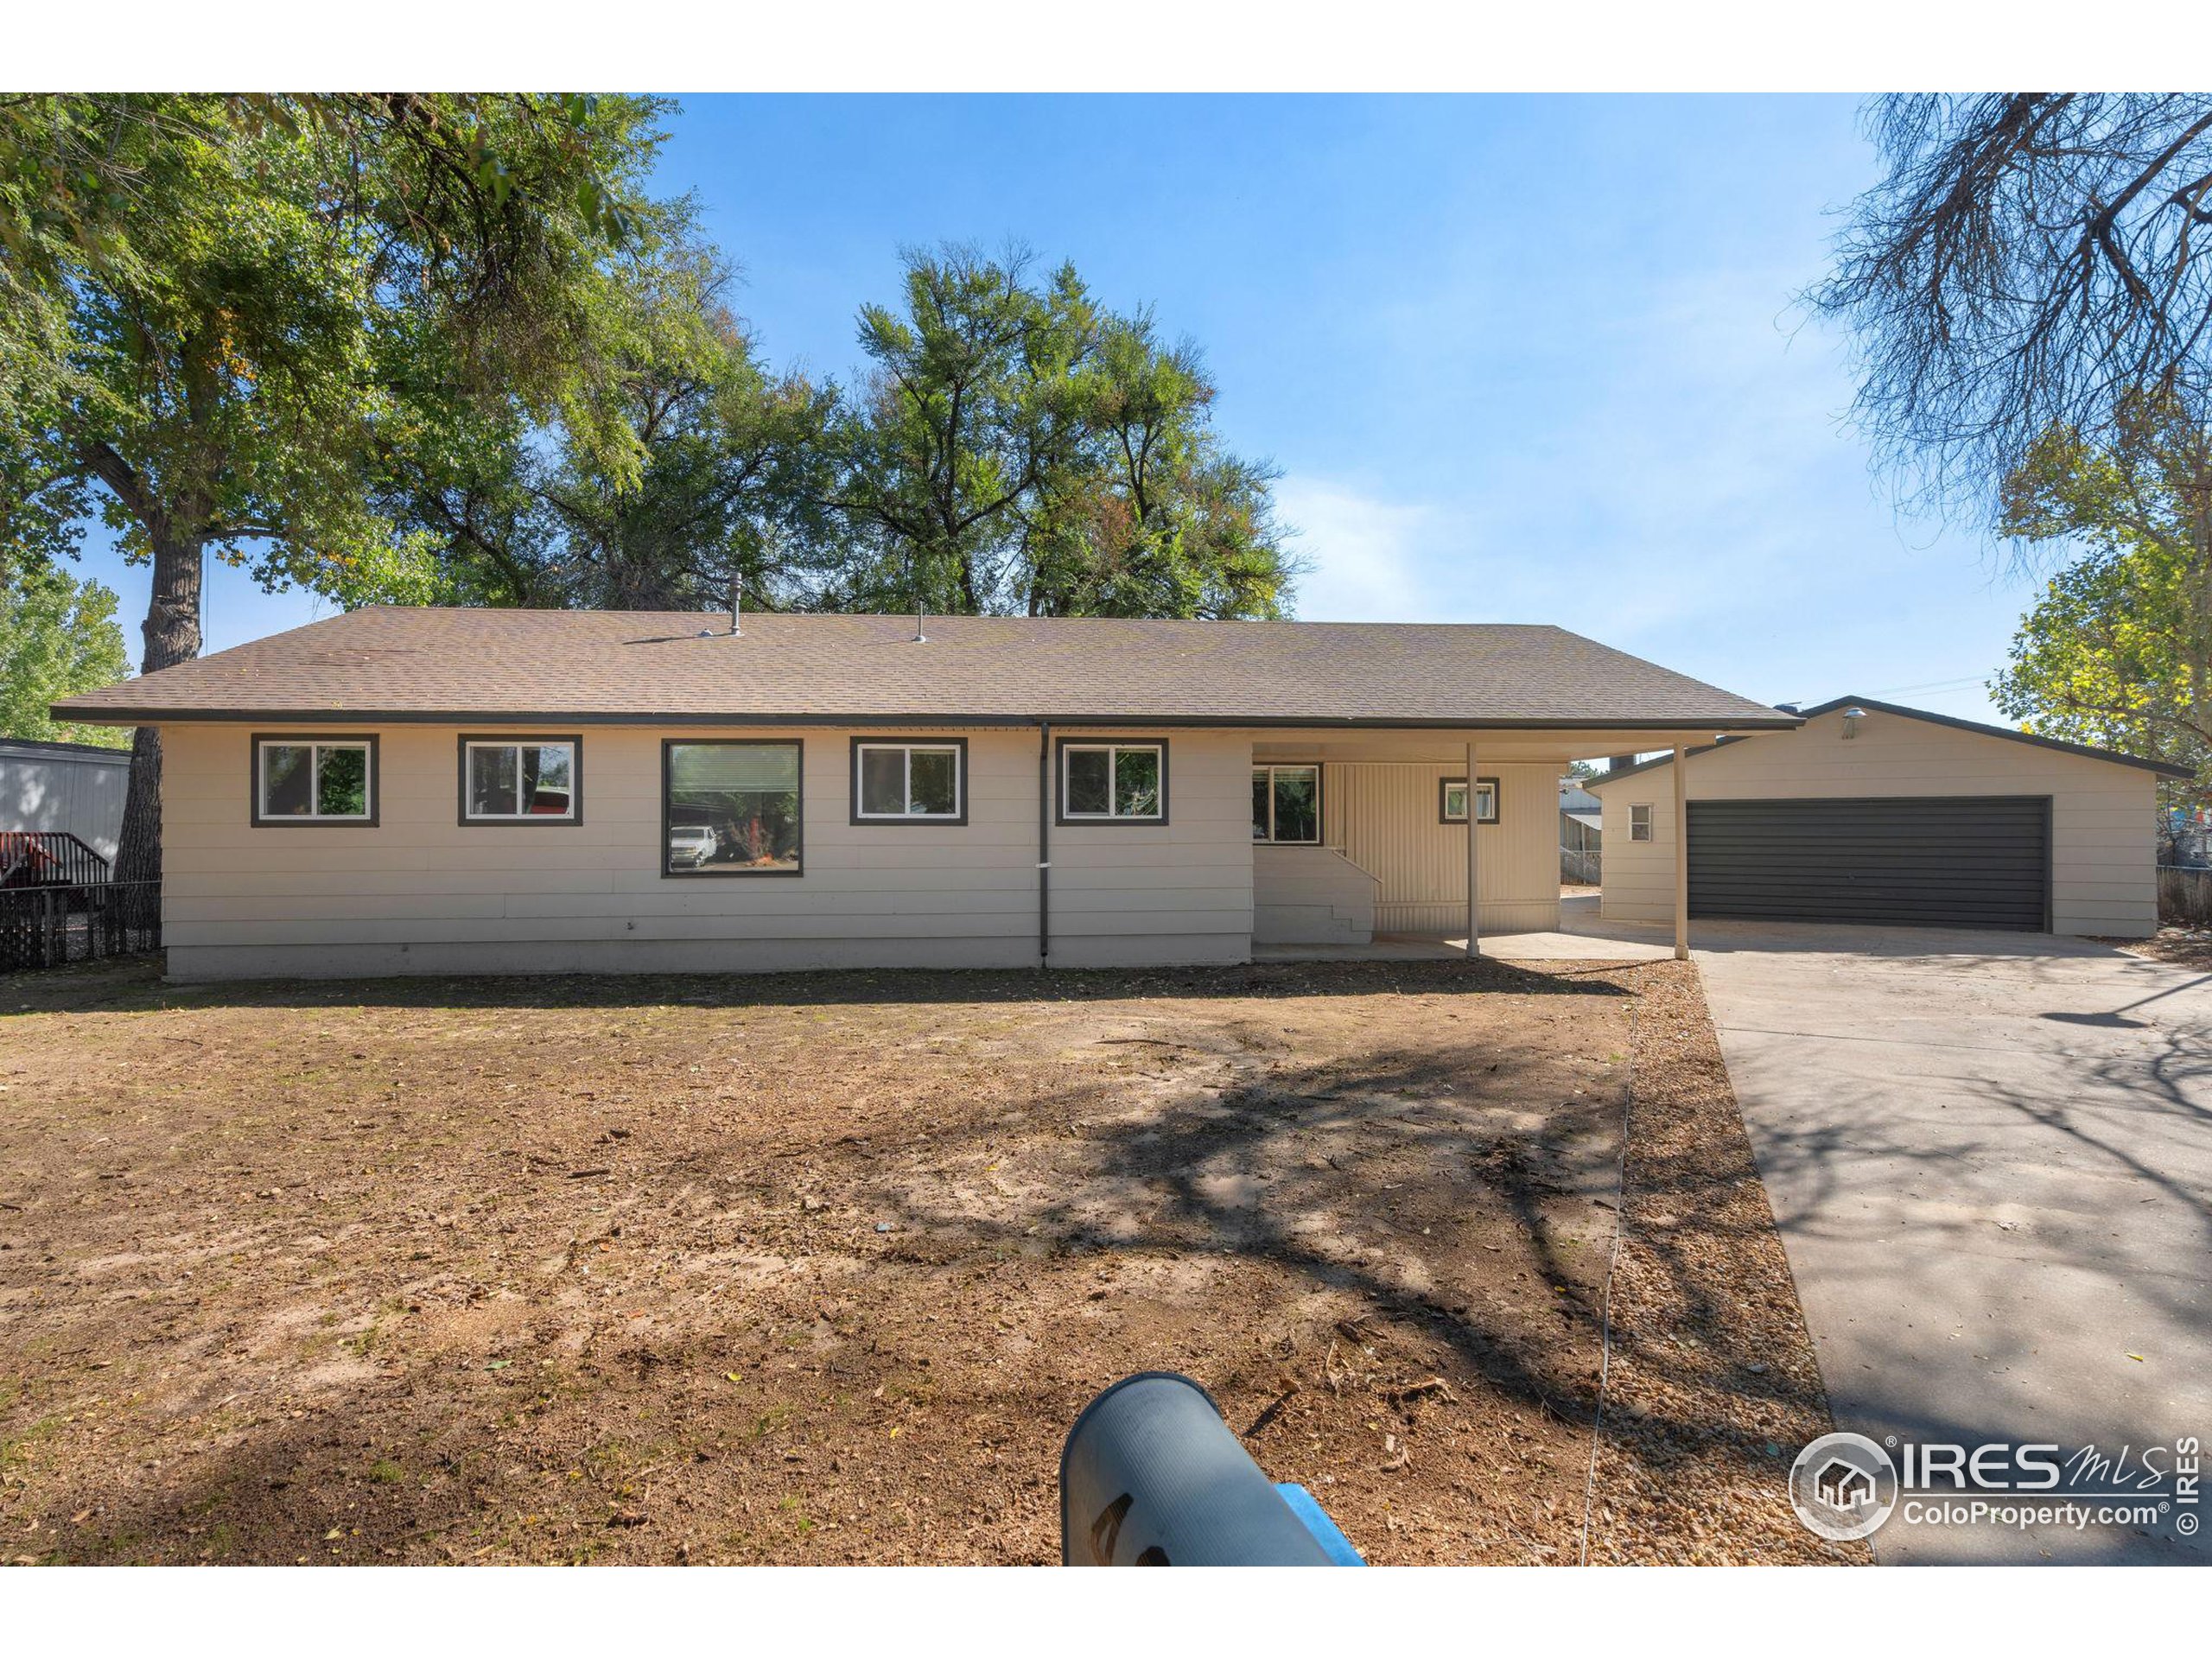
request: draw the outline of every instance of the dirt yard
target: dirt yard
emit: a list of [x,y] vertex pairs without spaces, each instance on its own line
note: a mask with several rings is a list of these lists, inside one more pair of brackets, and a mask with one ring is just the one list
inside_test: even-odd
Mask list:
[[1138,975],[888,975],[766,979],[486,981],[171,988],[140,965],[0,981],[0,1560],[44,1561],[1039,1562],[1058,1560],[1057,1453],[1067,1425],[1096,1390],[1130,1370],[1172,1367],[1204,1382],[1271,1477],[1305,1483],[1375,1562],[1573,1562],[1580,1550],[1623,1108],[1633,1090],[1627,1214],[1588,1548],[1592,1560],[1863,1560],[1799,1528],[1783,1494],[1789,1458],[1829,1422],[1800,1313],[1690,968],[1395,963]]

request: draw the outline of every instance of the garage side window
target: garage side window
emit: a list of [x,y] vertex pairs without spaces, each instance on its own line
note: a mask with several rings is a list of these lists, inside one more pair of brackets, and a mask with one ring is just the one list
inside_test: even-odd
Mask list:
[[1653,838],[1653,806],[1649,804],[1636,804],[1630,806],[1630,837],[1632,842],[1650,842]]
[[376,821],[376,740],[373,736],[330,737],[259,734],[253,740],[254,769],[251,823],[257,827],[318,824],[373,825]]
[[663,744],[664,874],[673,876],[799,875],[802,868],[802,745],[797,741],[735,740],[688,741],[668,740]]
[[580,777],[580,737],[511,739],[464,737],[461,741],[461,823],[574,823],[581,821]]

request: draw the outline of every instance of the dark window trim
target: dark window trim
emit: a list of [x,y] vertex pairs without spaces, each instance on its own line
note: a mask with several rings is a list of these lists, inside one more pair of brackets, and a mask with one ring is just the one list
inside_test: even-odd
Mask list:
[[[803,738],[664,738],[661,744],[659,851],[662,879],[745,879],[799,878],[804,874],[804,745]],[[770,870],[741,868],[673,870],[669,868],[668,852],[671,766],[673,747],[789,747],[798,751],[797,777],[798,837],[795,850],[799,868],[789,870]]]
[[[533,826],[568,827],[583,823],[583,745],[581,734],[514,734],[475,733],[461,734],[457,741],[458,790],[457,822],[461,827],[503,828]],[[556,744],[565,744],[571,747],[571,811],[567,815],[473,816],[468,812],[468,748],[471,744],[512,747]]]
[[[849,823],[855,827],[963,827],[969,823],[969,741],[964,736],[937,737],[855,734],[849,741]],[[957,751],[956,791],[958,810],[956,815],[870,815],[861,812],[860,756],[863,748],[922,749],[954,749]]]
[[[1315,837],[1310,841],[1280,841],[1271,834],[1263,840],[1255,838],[1253,844],[1308,848],[1319,848],[1325,845],[1325,764],[1319,760],[1309,761],[1253,760],[1250,769],[1255,772],[1309,767],[1315,772]],[[1271,799],[1270,816],[1272,821],[1273,810]],[[1272,776],[1269,791],[1272,797]]]
[[[372,829],[378,826],[381,807],[378,734],[372,733],[298,732],[258,732],[249,734],[249,796],[251,828],[333,828]],[[260,760],[263,746],[270,743],[331,746],[366,746],[366,782],[369,811],[365,817],[349,817],[291,815],[264,816]]]
[[[1491,811],[1486,815],[1476,817],[1475,821],[1482,825],[1497,825],[1501,822],[1502,802],[1502,787],[1499,777],[1477,774],[1475,789],[1470,791],[1470,815],[1474,813],[1473,797],[1484,784],[1491,788]],[[1467,818],[1450,817],[1446,811],[1448,791],[1452,785],[1465,785],[1468,781],[1465,775],[1440,778],[1438,801],[1439,823],[1442,824],[1462,824]]]
[[[1054,822],[1057,826],[1077,828],[1106,827],[1165,827],[1169,822],[1170,795],[1169,789],[1170,762],[1168,741],[1164,738],[1123,738],[1108,734],[1057,738],[1054,754]],[[1152,747],[1160,754],[1160,813],[1155,817],[1069,815],[1066,810],[1066,753],[1071,747],[1091,749]]]

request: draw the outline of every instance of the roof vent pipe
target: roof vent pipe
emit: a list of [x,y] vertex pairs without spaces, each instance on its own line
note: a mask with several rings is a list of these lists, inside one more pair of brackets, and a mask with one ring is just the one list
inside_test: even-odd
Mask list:
[[734,570],[730,583],[730,611],[731,616],[730,636],[734,638],[741,637],[741,574]]

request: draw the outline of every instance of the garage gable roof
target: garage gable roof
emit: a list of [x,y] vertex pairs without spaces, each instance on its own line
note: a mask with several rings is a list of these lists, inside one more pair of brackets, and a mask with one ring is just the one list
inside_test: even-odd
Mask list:
[[939,723],[1117,722],[1690,730],[1698,734],[1793,728],[1796,717],[1551,626],[929,617],[924,642],[911,615],[750,614],[734,637],[728,614],[369,607],[66,700],[56,705],[68,718],[121,723],[262,718],[333,721],[673,722],[911,721]]
[[[1799,712],[1807,722],[1850,706],[2090,759],[2145,770],[2171,778],[2192,777],[2190,768],[2162,760],[2051,738],[1864,697],[1842,696]],[[1583,787],[1594,791],[1621,779],[1671,764],[1673,756],[1669,753],[1624,769],[1599,773],[1584,781]],[[1690,755],[1700,754],[1741,740],[1723,735],[1714,742],[1689,749]]]

